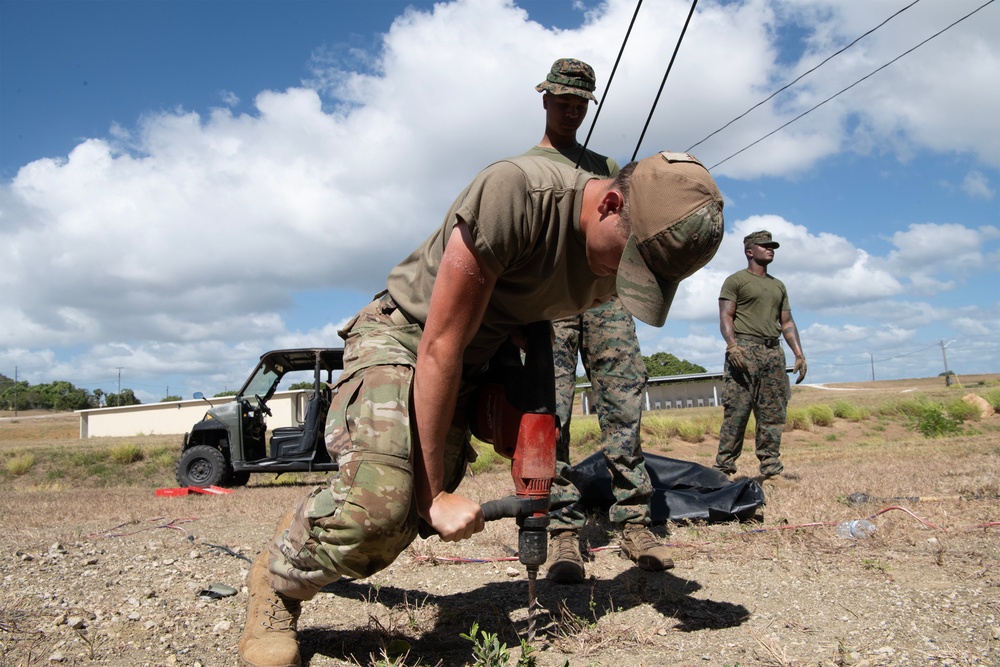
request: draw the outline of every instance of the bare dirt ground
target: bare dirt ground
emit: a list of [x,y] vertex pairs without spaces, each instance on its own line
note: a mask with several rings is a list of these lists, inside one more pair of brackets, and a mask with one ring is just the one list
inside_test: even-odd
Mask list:
[[[873,419],[785,433],[782,458],[798,480],[765,489],[767,503],[757,522],[672,525],[665,540],[674,546],[676,569],[662,574],[645,573],[617,554],[617,536],[597,517],[585,532],[591,552],[584,585],[561,586],[539,579],[538,592],[543,609],[532,655],[540,666],[804,666],[1000,665],[1000,414],[968,425],[965,435],[928,440],[897,421]],[[244,617],[244,576],[281,515],[308,491],[308,486],[273,486],[260,476],[246,488],[218,496],[155,497],[151,487],[72,488],[11,485],[0,497],[0,665],[233,666]],[[516,560],[517,526],[505,519],[463,544],[418,539],[394,564],[368,581],[338,581],[305,606],[299,626],[304,665],[468,665],[477,661],[472,642],[461,637],[476,622],[510,648],[514,665],[527,629],[527,585],[523,567]],[[716,444],[708,437],[703,442],[646,442],[647,450],[710,465]],[[500,470],[465,480],[463,492],[482,501],[510,493],[509,473]],[[31,448],[32,419],[0,423],[0,447]],[[878,530],[868,539],[842,539],[833,530],[838,521],[868,517]],[[829,389],[799,388],[792,405],[826,400]],[[839,392],[836,398],[858,402],[879,383],[865,383]],[[232,597],[205,599],[199,593],[217,582],[238,589]],[[881,396],[930,388],[902,381],[881,387]],[[75,443],[77,421],[64,419],[63,446]],[[742,474],[757,474],[752,452],[740,459]],[[869,502],[851,506],[845,498],[855,492],[869,495]]]

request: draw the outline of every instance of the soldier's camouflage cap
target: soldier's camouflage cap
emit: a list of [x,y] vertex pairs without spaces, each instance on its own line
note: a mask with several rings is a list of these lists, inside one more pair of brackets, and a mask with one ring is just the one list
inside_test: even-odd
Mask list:
[[680,282],[708,263],[716,253],[723,237],[723,199],[711,175],[696,158],[686,153],[662,152],[639,161],[631,177],[628,196],[631,224],[631,232],[619,264],[616,281],[618,294],[625,308],[638,319],[653,326],[662,326]]
[[751,233],[744,237],[744,249],[747,250],[753,245],[758,245],[763,247],[774,248],[780,247],[779,243],[773,241],[771,232],[764,230],[760,230]]
[[545,80],[534,88],[539,92],[549,92],[557,95],[572,94],[597,102],[597,99],[593,93],[596,88],[596,78],[593,68],[581,60],[569,58],[562,58],[554,62]]

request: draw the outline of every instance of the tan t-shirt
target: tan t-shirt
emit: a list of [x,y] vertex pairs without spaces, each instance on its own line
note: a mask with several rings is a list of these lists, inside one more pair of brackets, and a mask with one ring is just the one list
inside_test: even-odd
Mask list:
[[487,268],[498,278],[480,328],[466,350],[464,362],[472,368],[485,363],[517,327],[536,321],[551,320],[577,314],[607,300],[615,291],[615,276],[600,277],[592,273],[587,262],[583,236],[578,225],[584,185],[594,176],[541,157],[519,157],[500,161],[484,169],[453,203],[442,225],[427,241],[390,272],[386,285],[393,299],[409,316],[426,323],[431,294],[444,249],[455,223],[460,219],[468,225],[475,247]]
[[616,177],[620,171],[618,163],[613,159],[597,153],[589,149],[585,149],[581,158],[581,146],[564,152],[551,147],[543,146],[535,146],[524,153],[525,156],[540,156],[575,168],[579,160],[579,168],[601,177]]

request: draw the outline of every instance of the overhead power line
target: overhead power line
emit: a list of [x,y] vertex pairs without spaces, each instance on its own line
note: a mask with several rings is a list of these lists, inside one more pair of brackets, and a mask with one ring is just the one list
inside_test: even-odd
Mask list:
[[929,349],[938,346],[938,342],[924,347],[920,348],[911,352],[900,354],[890,357],[879,359],[872,358],[869,360],[858,362],[841,363],[819,362],[826,366],[843,367],[844,366],[869,365],[869,363],[880,363],[916,355]]
[[[693,0],[689,12],[678,39],[657,93],[652,104],[645,124],[638,140],[630,161],[634,161],[670,72],[697,5],[698,0]],[[609,89],[637,16],[643,0],[639,0],[612,70],[604,97],[607,102]],[[600,105],[592,123],[584,144],[585,149],[595,126],[601,109]],[[576,166],[579,167],[579,159]]]
[[693,0],[690,10],[676,44],[672,55],[651,108],[645,124],[638,140],[630,161],[634,161],[647,129],[674,62],[691,19],[695,10],[697,4],[697,0]]
[[[628,41],[633,27],[642,4],[642,0],[638,0],[637,4],[628,28],[624,37],[607,83],[603,97],[606,102],[610,89],[612,83],[626,45]],[[577,163],[576,168],[580,167],[580,160],[582,160],[597,121],[603,108],[603,104],[599,104],[590,126]]]
[[834,58],[847,50],[869,35],[881,28],[894,18],[917,4],[921,0],[915,0],[908,5],[899,10],[887,18],[881,23],[864,33],[842,48],[829,56],[815,66],[780,88],[767,97],[751,107],[744,112],[691,146],[687,149],[688,153],[694,148],[725,129],[751,112],[772,99]]
[[909,49],[833,95],[829,97],[755,141],[708,168],[710,171],[773,135],[867,79],[944,33],[995,1],[989,0],[982,5]]

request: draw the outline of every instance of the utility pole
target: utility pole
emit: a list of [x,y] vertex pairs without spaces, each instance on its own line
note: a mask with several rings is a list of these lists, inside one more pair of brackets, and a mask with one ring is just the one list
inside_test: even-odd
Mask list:
[[14,390],[14,417],[17,417],[17,394],[18,370],[16,365],[15,367]]
[[874,362],[872,353],[869,353],[870,355],[871,364],[872,380],[874,383],[875,379]]
[[945,377],[946,387],[951,386],[951,377],[948,369],[946,353],[946,347],[952,343],[956,341],[954,339],[946,343],[942,339],[940,343],[942,351],[944,365],[945,371]]
[[121,373],[122,367],[116,367],[118,372],[118,391],[116,403],[117,407],[121,405]]

